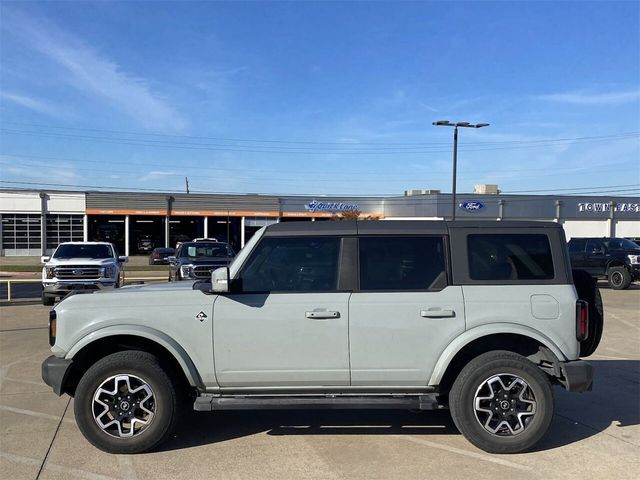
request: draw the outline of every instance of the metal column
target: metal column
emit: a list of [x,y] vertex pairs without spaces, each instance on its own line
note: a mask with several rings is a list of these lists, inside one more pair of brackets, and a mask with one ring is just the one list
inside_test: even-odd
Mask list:
[[83,219],[83,241],[86,242],[88,241],[88,215],[86,214],[84,214]]
[[46,255],[46,193],[40,191],[39,196],[41,200],[41,255]]
[[125,256],[129,256],[130,254],[129,242],[130,238],[130,219],[129,215],[125,215],[125,253],[124,251]]
[[240,240],[240,244],[241,248],[243,248],[245,244],[245,217],[243,216],[241,217],[240,236],[241,234]]

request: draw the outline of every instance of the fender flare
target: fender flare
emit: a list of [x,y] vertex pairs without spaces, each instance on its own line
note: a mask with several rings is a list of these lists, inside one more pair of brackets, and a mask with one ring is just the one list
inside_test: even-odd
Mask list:
[[438,385],[455,355],[472,342],[481,338],[490,336],[496,334],[515,334],[525,336],[537,341],[549,349],[559,361],[567,360],[559,347],[550,339],[540,332],[534,329],[520,324],[504,323],[492,323],[479,326],[466,331],[461,335],[455,338],[444,350],[439,357],[432,374],[427,385]]
[[193,362],[188,354],[179,343],[169,336],[158,330],[145,326],[139,325],[122,324],[108,326],[94,331],[83,337],[76,343],[72,347],[64,357],[71,360],[83,348],[100,339],[112,336],[123,335],[140,337],[152,341],[165,348],[174,358],[177,361],[191,386],[200,387],[204,387],[202,380]]

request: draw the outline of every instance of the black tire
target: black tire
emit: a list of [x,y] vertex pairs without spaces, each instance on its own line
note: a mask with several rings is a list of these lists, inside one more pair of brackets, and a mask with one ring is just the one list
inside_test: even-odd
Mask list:
[[[146,352],[138,351],[123,351],[106,356],[90,367],[82,377],[76,389],[74,404],[76,421],[85,438],[96,447],[108,453],[126,454],[150,451],[168,437],[173,430],[179,407],[177,389],[155,356]],[[94,417],[94,395],[103,383],[115,375],[131,375],[143,380],[150,388],[153,393],[154,415],[148,426],[132,436],[127,438],[112,436],[100,427]]]
[[[545,373],[523,356],[507,351],[491,351],[478,356],[466,365],[457,377],[449,394],[449,405],[454,423],[467,440],[479,448],[490,453],[518,453],[530,449],[543,437],[550,425],[554,410],[554,399],[552,386]],[[516,376],[526,382],[536,404],[536,412],[525,420],[521,430],[515,434],[492,433],[485,429],[475,410],[475,396],[485,382],[497,376],[504,377]],[[511,413],[507,406],[507,410],[499,410],[495,418],[499,421],[518,412]],[[490,418],[494,418],[494,413],[490,412]],[[498,403],[502,406],[502,398]],[[517,418],[512,416],[514,423]],[[513,405],[518,409],[517,403]]]
[[587,272],[583,270],[572,270],[574,283],[579,299],[587,302],[589,306],[589,326],[587,339],[580,343],[580,357],[586,357],[592,355],[596,350],[599,345],[603,333],[604,321],[604,312],[601,294],[597,285],[597,281]]
[[45,306],[50,306],[54,305],[55,301],[55,297],[49,296],[43,293],[42,296],[42,304]]
[[621,266],[622,267],[613,267],[608,270],[607,277],[608,283],[611,288],[615,290],[623,290],[629,288],[632,281],[632,278],[630,273],[626,268]]

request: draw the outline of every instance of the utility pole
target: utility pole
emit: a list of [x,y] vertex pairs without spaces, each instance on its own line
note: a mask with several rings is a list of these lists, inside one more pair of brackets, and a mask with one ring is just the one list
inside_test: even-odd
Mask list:
[[188,194],[190,193],[189,188],[189,182],[187,177],[185,177],[186,193]]
[[460,122],[452,123],[448,121],[436,121],[431,124],[437,126],[447,126],[454,127],[453,157],[452,200],[452,220],[455,220],[456,216],[457,171],[457,159],[458,137],[458,127],[475,128],[480,128],[488,126],[490,125],[487,123],[472,124],[468,122]]

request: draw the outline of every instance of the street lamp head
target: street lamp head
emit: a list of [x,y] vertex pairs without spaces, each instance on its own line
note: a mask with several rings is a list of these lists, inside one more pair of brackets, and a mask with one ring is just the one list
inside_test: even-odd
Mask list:
[[455,126],[460,127],[467,127],[471,126],[469,122],[457,122],[455,125]]
[[486,127],[490,125],[489,123],[480,123],[475,125],[475,128],[479,128]]
[[442,120],[433,122],[432,121],[432,125],[437,126],[450,126],[454,125],[452,124],[447,120]]
[[462,122],[452,123],[447,120],[432,121],[432,125],[437,126],[449,126],[453,127],[480,128],[485,127],[490,125],[488,123],[484,123],[472,124],[469,122]]

